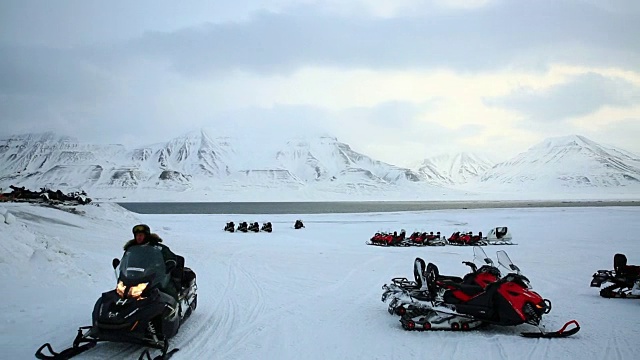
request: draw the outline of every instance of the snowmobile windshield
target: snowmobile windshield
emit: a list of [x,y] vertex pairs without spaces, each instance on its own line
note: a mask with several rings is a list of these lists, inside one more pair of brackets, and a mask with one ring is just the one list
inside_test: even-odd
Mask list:
[[151,281],[157,274],[165,274],[166,270],[163,256],[161,250],[157,247],[150,245],[141,245],[131,247],[123,256],[120,265],[120,279],[132,283],[138,283]]
[[474,246],[473,250],[474,252],[474,263],[479,266],[477,267],[482,267],[483,265],[487,265],[494,266],[494,264],[492,260],[488,257],[482,248],[482,247],[478,246]]
[[500,265],[505,268],[510,272],[520,274],[520,269],[515,265],[513,263],[507,254],[504,250],[501,250],[496,252],[497,257],[499,265]]

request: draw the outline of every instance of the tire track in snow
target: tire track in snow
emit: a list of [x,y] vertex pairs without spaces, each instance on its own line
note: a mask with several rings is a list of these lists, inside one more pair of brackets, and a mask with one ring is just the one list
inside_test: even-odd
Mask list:
[[[251,334],[249,330],[255,328],[257,321],[265,308],[265,302],[264,291],[254,275],[247,271],[246,266],[235,266],[247,281],[252,292],[252,296],[242,297],[235,297],[230,299],[236,309],[240,307],[243,311],[237,311],[236,314],[242,314],[240,322],[236,315],[233,324],[244,324],[240,327],[234,326],[232,333],[233,335],[229,338],[225,339],[224,346],[219,349],[218,353],[221,357],[225,357],[231,351],[240,343],[244,342]],[[244,306],[244,303],[240,304],[236,299],[247,299],[250,306]]]
[[[202,318],[197,321],[195,328],[189,327],[187,332],[188,340],[179,344],[185,348],[188,344],[189,352],[184,352],[180,351],[176,356],[179,354],[187,358],[196,358],[206,354],[216,353],[216,342],[211,343],[211,337],[220,336],[219,332],[223,331],[226,332],[231,328],[237,309],[228,296],[229,290],[236,282],[236,272],[232,271],[233,259],[232,257],[227,264],[227,280],[222,292],[219,296],[216,296],[217,301],[210,303],[209,294],[199,292],[199,305],[193,316],[202,313],[207,314]],[[200,301],[203,297],[205,301]]]
[[195,358],[201,356],[207,357],[211,354],[216,354],[216,358],[224,358],[249,336],[254,325],[265,307],[264,298],[264,290],[254,274],[250,273],[243,264],[244,260],[241,256],[244,251],[235,252],[229,260],[227,268],[227,283],[218,301],[212,308],[207,310],[209,314],[195,330],[189,328],[189,334],[196,334],[192,340],[188,342],[191,350],[182,354],[186,358]]

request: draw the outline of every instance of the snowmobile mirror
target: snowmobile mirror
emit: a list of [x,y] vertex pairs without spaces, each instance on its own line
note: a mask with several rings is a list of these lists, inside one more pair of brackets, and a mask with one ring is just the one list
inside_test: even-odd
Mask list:
[[489,258],[484,258],[485,263],[489,265],[492,265],[493,263],[493,261]]
[[114,269],[115,270],[120,263],[120,260],[118,258],[114,258],[112,261],[112,265]]

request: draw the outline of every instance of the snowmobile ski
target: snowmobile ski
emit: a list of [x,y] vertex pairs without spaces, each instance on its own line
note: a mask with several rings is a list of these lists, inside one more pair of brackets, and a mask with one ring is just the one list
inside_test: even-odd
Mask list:
[[141,354],[138,360],[169,360],[173,355],[179,351],[179,348],[175,348],[169,351],[163,350],[163,353],[153,358],[150,354],[149,349],[144,350]]
[[[50,343],[45,343],[36,351],[35,356],[37,359],[46,360],[66,360],[78,355],[86,351],[91,349],[96,346],[97,342],[93,341],[85,344],[68,348],[58,353],[59,352],[54,351]],[[43,353],[44,348],[48,351],[50,355]]]
[[[580,329],[579,323],[575,320],[571,320],[564,325],[560,330],[553,332],[546,332],[542,331],[538,332],[525,332],[521,333],[521,336],[529,338],[563,338],[571,336],[577,333]],[[568,330],[567,329],[572,324],[576,326]]]

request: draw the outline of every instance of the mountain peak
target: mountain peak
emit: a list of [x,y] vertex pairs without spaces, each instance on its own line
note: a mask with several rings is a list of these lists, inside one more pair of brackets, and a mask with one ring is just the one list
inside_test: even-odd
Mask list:
[[599,144],[581,135],[572,135],[563,136],[555,137],[551,137],[544,140],[538,144],[533,147],[534,148],[540,147],[545,148],[576,146],[596,147],[600,147]]
[[618,150],[605,147],[583,136],[577,135],[548,138],[508,161],[498,164],[482,176],[481,181],[522,186],[535,183],[541,186],[582,187],[605,187],[635,185],[640,184],[640,161]]

